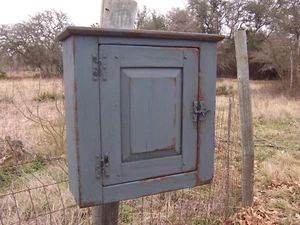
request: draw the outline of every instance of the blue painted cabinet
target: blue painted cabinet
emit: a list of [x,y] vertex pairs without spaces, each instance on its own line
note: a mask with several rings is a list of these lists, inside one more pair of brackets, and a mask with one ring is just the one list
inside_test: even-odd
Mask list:
[[185,33],[120,30],[109,30],[105,29],[69,27],[57,37],[63,42],[65,95],[68,161],[70,184],[70,188],[79,206],[84,207],[173,190],[204,184],[212,180],[213,170],[215,91],[216,69],[216,42],[222,40],[223,36]]

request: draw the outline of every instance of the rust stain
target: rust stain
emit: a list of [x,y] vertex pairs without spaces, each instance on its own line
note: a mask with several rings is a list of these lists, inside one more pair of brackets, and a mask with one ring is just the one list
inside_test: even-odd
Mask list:
[[176,126],[176,103],[174,106],[174,115],[173,124],[175,128]]
[[[193,128],[196,129],[198,128],[198,122],[196,121],[197,122],[193,121]],[[194,105],[194,101],[190,104],[191,106],[190,105],[191,108],[191,113],[193,113]],[[193,116],[193,115],[192,114],[192,116]]]
[[191,48],[191,52],[195,54],[198,59],[200,58],[199,49],[197,48]]
[[163,148],[153,150],[156,151],[162,151],[171,150],[175,149],[176,145],[176,139],[177,138],[173,137],[172,142],[172,144]]
[[75,120],[75,135],[76,147],[78,147],[79,140],[79,136],[78,123],[78,103],[76,97],[75,100],[75,104],[74,108],[75,106],[75,113],[74,111],[75,116],[74,114]]
[[171,48],[178,51],[183,51],[183,48],[175,47],[176,48],[172,47]]
[[[201,153],[200,145],[201,147],[201,128],[204,121],[199,121],[197,125],[198,125],[197,128],[197,162],[198,166],[200,164],[201,156],[200,151]],[[199,72],[198,77],[198,100],[203,102],[204,98],[201,92],[201,76],[202,76],[201,72]]]
[[171,77],[171,79],[174,84],[175,87],[177,82],[177,81],[176,77]]
[[155,151],[160,151],[171,150],[175,149],[175,145],[173,144],[170,145],[160,149],[155,149]]
[[[77,83],[75,79],[74,83],[74,87],[75,103],[74,107],[75,131],[75,146],[76,150],[75,151],[77,162],[77,167],[78,181],[80,184],[81,178],[81,171],[80,162],[79,145],[79,137],[78,120],[78,104],[76,96],[77,94]],[[81,185],[79,185],[79,189],[78,192],[79,196],[79,200],[80,202],[82,198],[82,194]]]
[[133,80],[133,78],[131,77],[129,77],[129,83],[131,84]]
[[159,176],[161,177],[157,177],[146,179],[139,181],[139,183],[146,184],[146,183],[150,183],[163,180],[168,178],[170,176]]
[[101,201],[97,202],[98,203],[91,201],[90,202],[86,202],[78,204],[80,205],[80,209],[81,208],[91,207],[102,203]]
[[204,97],[201,92],[202,87],[201,86],[202,73],[200,72],[199,71],[198,78],[198,95],[197,96],[199,101],[203,101],[204,99]]
[[197,186],[211,183],[211,182],[213,178],[213,177],[207,180],[203,180],[199,177],[198,173],[196,176],[197,184],[196,183]]
[[133,150],[131,146],[130,149],[130,153],[133,154]]
[[78,92],[77,91],[77,82],[75,80],[74,85],[74,93]]
[[162,174],[158,176],[152,177],[145,179],[144,179],[138,182],[141,183],[149,183],[157,181],[159,181],[170,178],[174,175],[181,174],[179,173],[176,173],[172,174]]
[[197,165],[194,165],[189,169],[186,171],[189,172],[197,170]]

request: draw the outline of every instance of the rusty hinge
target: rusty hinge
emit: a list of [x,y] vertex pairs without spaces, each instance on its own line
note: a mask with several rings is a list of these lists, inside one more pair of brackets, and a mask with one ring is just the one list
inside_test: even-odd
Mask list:
[[193,121],[196,122],[203,121],[205,119],[206,113],[210,111],[210,110],[205,109],[204,102],[205,101],[195,101],[193,107]]
[[96,155],[96,165],[95,169],[96,173],[96,178],[99,179],[101,178],[101,174],[102,174],[107,177],[111,176],[110,175],[110,173],[109,158],[108,154],[105,154],[103,158],[100,158],[100,155]]

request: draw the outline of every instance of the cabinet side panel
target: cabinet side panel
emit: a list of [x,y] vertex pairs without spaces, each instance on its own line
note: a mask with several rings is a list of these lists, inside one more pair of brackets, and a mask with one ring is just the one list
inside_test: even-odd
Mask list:
[[78,201],[79,197],[78,172],[77,168],[78,164],[78,150],[76,145],[75,136],[75,106],[74,73],[74,53],[73,44],[74,40],[72,36],[63,42],[63,69],[64,73],[63,77],[64,83],[65,108],[66,128],[66,135],[68,162],[69,187],[74,196],[76,201]]
[[74,54],[75,70],[74,68],[75,78],[74,83],[76,100],[75,104],[77,127],[75,127],[76,141],[79,154],[78,155],[79,187],[79,204],[82,208],[102,203],[102,181],[101,177],[96,178],[96,165],[100,164],[100,158],[96,159],[96,155],[101,156],[100,141],[100,110],[99,79],[94,77],[93,73],[97,67],[93,58],[98,57],[98,37],[76,36],[74,38]]
[[211,110],[206,114],[204,121],[200,123],[199,129],[200,143],[200,156],[198,159],[198,182],[199,184],[211,182],[210,181],[213,177],[214,165],[213,167],[214,159],[214,155],[215,115],[215,107],[216,85],[216,74],[217,62],[216,43],[206,42],[201,43],[200,60],[200,93],[199,100],[204,101],[204,105],[207,110]]

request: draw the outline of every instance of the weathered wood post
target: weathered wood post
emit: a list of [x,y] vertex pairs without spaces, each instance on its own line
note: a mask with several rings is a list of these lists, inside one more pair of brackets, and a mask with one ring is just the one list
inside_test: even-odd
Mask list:
[[249,69],[248,60],[247,45],[246,30],[239,30],[235,32],[235,40],[236,56],[237,66],[238,88],[239,96],[240,114],[240,118],[242,141],[242,203],[243,207],[251,207],[253,203],[253,196],[254,174],[254,159],[253,138],[252,115],[249,82]]
[[[133,29],[136,18],[137,7],[137,3],[133,0],[102,0],[102,9],[100,23],[100,27],[107,28]],[[118,214],[119,202],[115,202],[93,207],[93,225],[118,225]]]

